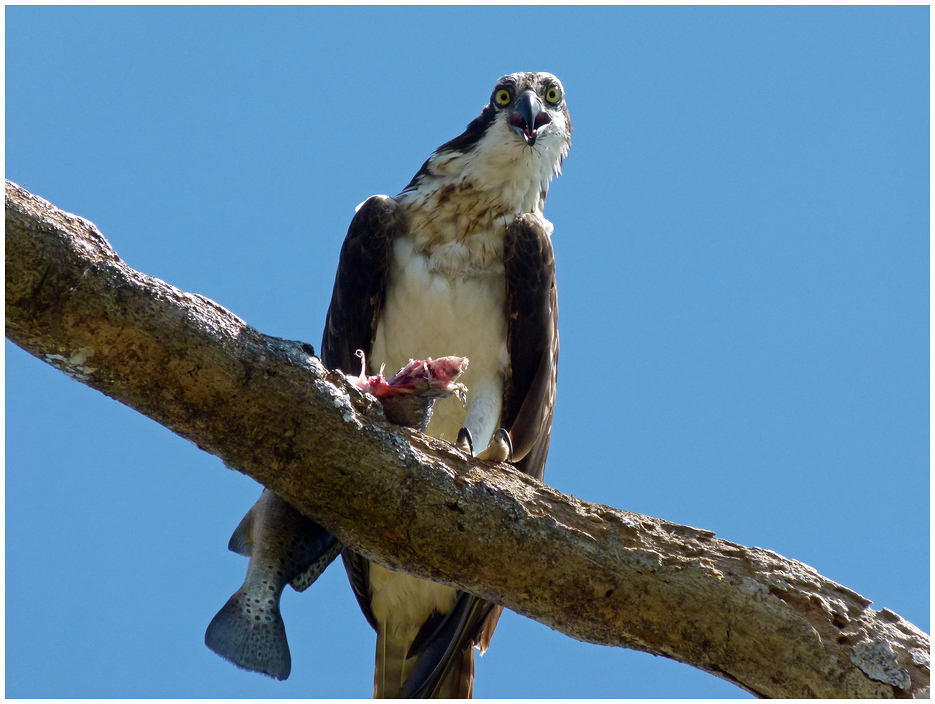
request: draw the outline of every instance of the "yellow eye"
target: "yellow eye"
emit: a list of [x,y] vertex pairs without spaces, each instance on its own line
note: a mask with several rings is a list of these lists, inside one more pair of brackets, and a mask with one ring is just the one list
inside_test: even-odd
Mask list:
[[495,90],[494,99],[498,106],[503,107],[507,105],[511,102],[511,95],[509,90],[505,89],[500,89],[496,91]]
[[552,104],[556,104],[560,102],[562,95],[561,90],[555,86],[551,86],[546,92],[545,97],[546,101]]

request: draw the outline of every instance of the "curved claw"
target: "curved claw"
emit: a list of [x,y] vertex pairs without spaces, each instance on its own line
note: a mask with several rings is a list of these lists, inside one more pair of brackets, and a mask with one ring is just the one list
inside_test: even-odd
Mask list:
[[508,431],[501,427],[497,429],[490,441],[486,449],[477,455],[478,459],[496,462],[512,461],[513,457],[513,450],[512,441]]
[[506,446],[507,453],[505,458],[500,461],[513,461],[513,448],[511,436],[507,430],[501,427],[494,434],[492,441],[496,441],[501,444]]
[[473,457],[473,441],[471,433],[467,427],[462,427],[459,432],[455,445],[460,449]]

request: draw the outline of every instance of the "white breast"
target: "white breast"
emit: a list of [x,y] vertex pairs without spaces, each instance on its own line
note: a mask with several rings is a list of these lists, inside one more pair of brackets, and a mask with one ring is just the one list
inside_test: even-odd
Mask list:
[[504,377],[508,364],[504,274],[502,260],[481,269],[472,261],[466,243],[448,242],[429,252],[417,252],[414,238],[406,237],[395,242],[386,295],[371,354],[373,369],[385,363],[387,374],[394,373],[411,359],[452,355],[469,357],[468,369],[460,380],[468,387],[467,404],[462,404],[456,397],[437,402],[427,433],[453,443],[469,416],[475,448],[484,449],[499,421]]

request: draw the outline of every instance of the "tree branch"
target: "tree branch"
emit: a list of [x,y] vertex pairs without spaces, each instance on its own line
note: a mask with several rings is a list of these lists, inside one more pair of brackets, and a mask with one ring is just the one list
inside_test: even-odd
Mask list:
[[631,648],[685,662],[764,697],[904,697],[926,693],[929,686],[929,636],[888,610],[874,611],[867,599],[817,574],[812,568],[769,551],[718,540],[713,533],[577,500],[508,467],[471,460],[448,444],[386,423],[380,405],[322,366],[309,344],[265,336],[207,298],[182,291],[127,267],[91,223],[61,210],[6,181],[6,335],[15,344],[71,376],[146,415],[279,494],[358,551],[384,565],[466,589],[583,641]]

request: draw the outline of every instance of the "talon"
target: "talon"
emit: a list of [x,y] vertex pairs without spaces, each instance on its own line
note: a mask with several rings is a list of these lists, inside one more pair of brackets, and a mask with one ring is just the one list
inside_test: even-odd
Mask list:
[[486,449],[477,455],[478,459],[496,462],[512,461],[513,457],[513,450],[511,438],[508,432],[503,428],[499,428],[494,434],[489,443]]
[[506,458],[502,461],[507,461],[512,462],[514,458],[512,440],[509,432],[505,429],[501,427],[496,432],[494,436],[495,438],[499,438],[507,447],[508,452]]
[[473,457],[473,442],[471,434],[467,427],[462,427],[459,432],[455,446]]

